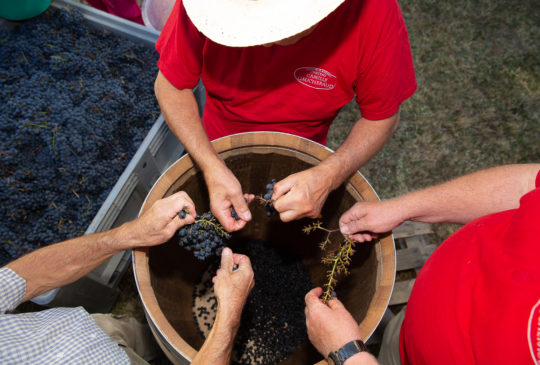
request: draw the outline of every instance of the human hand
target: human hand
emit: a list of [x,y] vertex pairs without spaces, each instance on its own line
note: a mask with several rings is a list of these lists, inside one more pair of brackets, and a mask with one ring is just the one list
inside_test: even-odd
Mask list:
[[229,321],[232,326],[239,326],[240,320],[243,307],[250,292],[254,285],[254,276],[249,257],[241,254],[234,254],[230,248],[225,247],[222,252],[220,269],[217,270],[216,275],[212,280],[214,284],[214,289],[218,302],[218,315]]
[[377,237],[376,233],[381,233],[390,231],[405,221],[398,206],[391,200],[389,201],[370,201],[358,202],[340,217],[339,224],[341,233],[359,242],[371,241],[373,237]]
[[361,334],[357,323],[352,316],[337,298],[332,298],[325,304],[321,301],[322,288],[318,287],[308,292],[305,297],[306,307],[305,306],[306,324],[309,340],[318,351],[326,358],[329,353],[337,350],[347,343],[354,340],[361,339]]
[[[138,218],[130,222],[126,223],[119,228],[124,231],[124,236],[129,238],[125,241],[131,243],[129,248],[143,246],[154,246],[165,242],[171,238],[174,233],[184,225],[193,223],[195,218],[196,212],[194,204],[189,196],[185,192],[181,191],[170,196],[159,200],[154,203],[151,208],[144,213]],[[185,208],[186,214],[184,219],[178,218],[178,213]]]
[[286,222],[306,217],[316,218],[320,213],[330,191],[329,179],[325,179],[324,175],[320,175],[316,167],[315,167],[291,175],[276,183],[274,187],[274,193],[272,197],[274,208],[279,212],[281,221]]
[[[227,167],[220,169],[215,169],[212,173],[205,176],[210,198],[210,207],[212,212],[227,232],[237,231],[243,228],[252,217],[247,204],[254,199],[254,194],[242,194],[242,189],[239,182],[231,171]],[[231,214],[232,206],[240,219],[236,220]]]

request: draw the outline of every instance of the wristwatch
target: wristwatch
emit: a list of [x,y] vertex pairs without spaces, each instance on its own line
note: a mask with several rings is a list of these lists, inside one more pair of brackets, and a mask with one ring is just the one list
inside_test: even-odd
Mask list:
[[329,353],[328,357],[330,361],[330,365],[341,365],[350,357],[360,352],[367,351],[367,348],[364,343],[360,340],[354,340],[346,344],[336,351]]

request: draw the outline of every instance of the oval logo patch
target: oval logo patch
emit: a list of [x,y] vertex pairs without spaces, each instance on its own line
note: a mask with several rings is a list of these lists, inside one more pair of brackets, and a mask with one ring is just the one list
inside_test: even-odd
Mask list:
[[529,320],[528,331],[527,335],[532,358],[533,358],[535,364],[540,364],[540,299],[532,309]]
[[326,90],[330,90],[334,89],[337,83],[337,78],[333,75],[327,71],[323,69],[314,67],[302,67],[294,70],[294,78],[302,84],[315,89]]

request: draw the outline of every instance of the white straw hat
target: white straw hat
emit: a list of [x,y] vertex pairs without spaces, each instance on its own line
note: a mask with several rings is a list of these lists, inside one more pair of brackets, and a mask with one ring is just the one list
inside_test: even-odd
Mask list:
[[275,42],[295,35],[311,27],[323,19],[340,5],[345,0],[183,0],[184,6],[191,20],[200,32],[215,42],[232,47],[245,47]]

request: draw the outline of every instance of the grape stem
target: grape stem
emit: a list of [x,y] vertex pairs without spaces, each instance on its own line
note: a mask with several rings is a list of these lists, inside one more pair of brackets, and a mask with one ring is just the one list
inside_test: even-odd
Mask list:
[[[325,289],[323,293],[322,301],[325,303],[333,297],[332,293],[337,282],[336,276],[341,273],[348,275],[349,273],[347,268],[350,264],[352,255],[354,254],[355,241],[348,237],[344,237],[337,251],[332,251],[326,256],[322,258],[321,263],[332,266],[327,272],[327,277],[328,281],[324,285]],[[330,229],[323,227],[321,221],[316,221],[311,224],[304,227],[303,231],[306,235],[317,230],[326,232],[325,240],[318,245],[324,251],[326,247],[330,242],[330,236],[334,233],[339,232],[339,229]]]
[[225,231],[219,223],[215,222],[215,218],[212,218],[209,220],[202,218],[195,220],[194,223],[200,223],[204,226],[205,226],[209,225],[213,227],[215,231],[219,232],[222,237],[226,235],[226,233]]

